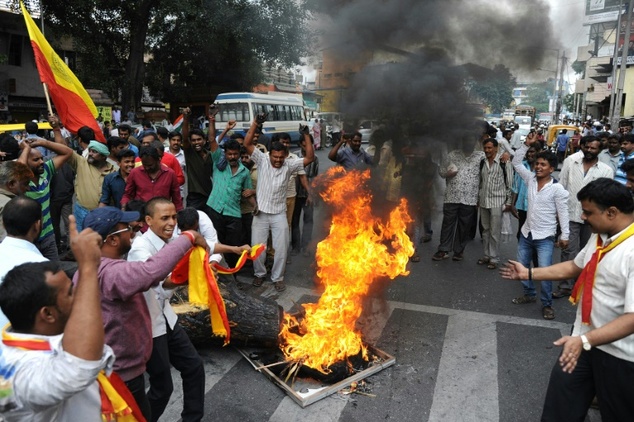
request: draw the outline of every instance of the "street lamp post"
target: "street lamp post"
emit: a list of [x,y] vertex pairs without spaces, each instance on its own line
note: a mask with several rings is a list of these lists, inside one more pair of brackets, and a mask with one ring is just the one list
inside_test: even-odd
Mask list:
[[[549,103],[549,112],[553,112],[553,114],[556,114],[557,104],[558,100],[557,95],[558,97],[557,81],[558,83],[557,74],[558,72],[555,70],[551,70],[542,68],[538,68],[538,70],[553,73],[555,74],[555,78],[553,86],[552,101],[553,99],[554,103],[551,111],[550,100]],[[555,116],[555,118],[554,122],[557,123],[558,116]]]

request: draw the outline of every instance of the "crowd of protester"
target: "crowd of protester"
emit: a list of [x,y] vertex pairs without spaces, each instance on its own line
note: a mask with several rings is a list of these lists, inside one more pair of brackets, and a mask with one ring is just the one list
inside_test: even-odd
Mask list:
[[[175,288],[169,273],[193,245],[209,250],[209,262],[234,267],[240,254],[259,244],[271,246],[253,262],[252,286],[259,288],[269,281],[277,292],[284,292],[286,267],[295,255],[313,255],[313,180],[320,172],[315,150],[326,146],[319,140],[315,142],[307,125],[299,128],[298,154],[291,152],[291,136],[282,132],[267,139],[260,129],[268,116],[259,114],[245,133],[235,131],[236,121],[229,121],[216,137],[216,109],[209,107],[209,131],[190,127],[189,109],[185,109],[182,132],[172,131],[146,123],[136,137],[130,124],[102,125],[108,143],[96,142],[94,132],[88,126],[71,135],[53,114],[48,118],[53,131],[45,135],[29,124],[23,137],[0,133],[0,257],[0,320],[5,326],[0,364],[6,394],[0,395],[0,413],[8,420],[46,420],[63,414],[62,420],[102,420],[105,400],[111,402],[110,417],[122,412],[156,422],[167,407],[173,388],[170,365],[180,372],[183,384],[183,421],[198,421],[203,417],[205,373],[202,362],[169,303]],[[371,169],[379,202],[390,208],[406,197],[413,220],[408,231],[416,247],[411,262],[420,262],[420,244],[432,241],[432,219],[442,217],[438,248],[430,259],[463,261],[465,249],[480,229],[482,255],[474,264],[501,272],[503,277],[521,280],[522,294],[510,300],[517,305],[536,303],[538,288],[542,318],[555,319],[553,299],[571,296],[581,302],[572,335],[558,340],[564,351],[553,372],[544,413],[556,421],[564,411],[555,401],[565,399],[572,378],[563,376],[579,365],[592,372],[593,366],[609,362],[616,372],[634,369],[632,258],[634,167],[634,136],[630,121],[623,122],[618,133],[588,124],[570,136],[564,129],[550,147],[537,126],[523,138],[513,125],[499,130],[483,121],[475,132],[449,143],[453,148],[440,154],[428,145],[379,128],[374,135],[373,148],[362,149],[363,134],[355,132],[338,137],[326,157],[347,171]],[[604,411],[616,415],[631,415],[631,404],[606,400],[616,387],[581,373],[575,380],[585,386],[583,401],[574,411],[583,416],[595,393]],[[500,253],[501,236],[511,217],[518,218],[516,259],[502,267]],[[433,180],[438,176],[445,180],[442,210],[437,212]],[[590,315],[583,294],[595,297]],[[595,250],[607,254],[599,266]],[[554,264],[557,247],[561,250],[559,264]],[[617,253],[606,253],[623,242]]]

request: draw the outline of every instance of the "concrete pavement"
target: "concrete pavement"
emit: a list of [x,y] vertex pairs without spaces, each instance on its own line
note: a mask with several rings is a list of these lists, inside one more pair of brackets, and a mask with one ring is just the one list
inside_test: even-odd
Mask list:
[[[481,243],[476,240],[468,244],[463,261],[431,261],[437,246],[441,215],[434,220],[434,234],[432,242],[420,245],[421,262],[409,264],[411,273],[390,283],[383,294],[378,293],[368,304],[369,310],[360,324],[369,342],[396,357],[396,364],[366,379],[374,397],[336,394],[302,409],[264,376],[257,371],[232,347],[200,349],[207,372],[206,421],[374,421],[387,420],[410,421],[499,421],[526,422],[539,420],[550,371],[560,351],[551,342],[570,332],[575,310],[564,298],[554,301],[556,319],[548,322],[541,317],[541,304],[513,305],[510,299],[523,293],[519,282],[502,280],[496,272],[475,264],[481,253]],[[287,310],[296,303],[312,302],[318,297],[314,287],[314,257],[296,256],[287,269],[287,290],[279,295],[269,283],[260,288],[249,287],[254,293],[274,297]],[[177,385],[170,404],[161,421],[179,420],[181,399]],[[514,238],[501,246],[503,260],[515,257],[516,243]],[[250,284],[250,273],[242,273],[237,278]],[[592,410],[587,420],[600,421],[597,411]],[[325,165],[327,150],[317,152]],[[179,384],[177,372],[173,372],[175,384]],[[324,227],[315,223],[316,232]]]

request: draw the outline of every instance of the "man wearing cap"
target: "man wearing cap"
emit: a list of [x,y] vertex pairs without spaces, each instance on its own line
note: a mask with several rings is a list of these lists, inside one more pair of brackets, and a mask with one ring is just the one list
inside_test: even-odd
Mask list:
[[[125,212],[109,206],[96,209],[88,213],[84,221],[84,226],[97,232],[102,236],[101,261],[98,271],[99,284],[101,292],[101,302],[105,331],[105,341],[113,350],[117,358],[114,367],[130,390],[147,420],[151,419],[149,402],[146,395],[143,375],[152,351],[152,324],[148,308],[143,293],[149,289],[156,286],[167,277],[177,263],[189,250],[193,245],[208,247],[203,237],[196,231],[185,231],[145,262],[128,262],[122,257],[130,251],[134,231],[129,223],[137,221],[140,217],[139,212]],[[72,281],[77,282],[77,274]]]
[[[46,258],[56,261],[59,259],[50,210],[51,194],[51,182],[56,171],[67,162],[74,152],[63,143],[50,142],[41,138],[31,138],[24,141],[24,148],[19,161],[28,165],[34,175],[29,184],[29,188],[25,194],[39,203],[42,209],[43,217],[43,223],[42,230],[35,244]],[[61,132],[57,116],[50,116],[49,121],[56,135],[61,138]],[[42,154],[39,150],[40,146],[50,151],[56,155],[45,162]]]
[[[85,158],[74,151],[69,160],[69,164],[77,176],[75,179],[75,186],[76,200],[74,206],[73,213],[75,217],[78,231],[83,229],[83,221],[88,213],[92,210],[98,208],[102,189],[103,181],[106,175],[116,171],[113,165],[107,162],[110,152],[107,145],[91,139],[88,145],[88,156]],[[55,131],[55,142],[66,145],[60,131]]]

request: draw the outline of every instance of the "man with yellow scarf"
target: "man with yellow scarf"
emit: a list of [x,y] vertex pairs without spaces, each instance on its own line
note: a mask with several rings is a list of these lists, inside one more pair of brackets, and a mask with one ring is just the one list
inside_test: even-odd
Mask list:
[[11,323],[3,330],[0,351],[0,416],[6,421],[139,421],[145,421],[131,394],[119,377],[111,372],[114,359],[113,350],[104,343],[104,329],[97,272],[101,259],[102,236],[90,229],[77,233],[75,218],[71,215],[69,229],[71,248],[78,263],[78,282],[75,289],[70,279],[55,262],[27,263],[16,267],[7,274],[0,288],[0,306]]
[[596,394],[603,420],[634,421],[634,390],[631,386],[634,368],[634,198],[625,186],[611,179],[601,178],[589,183],[578,192],[577,197],[582,206],[582,219],[591,227],[593,234],[585,247],[574,259],[547,267],[528,269],[515,261],[511,261],[500,271],[503,278],[518,280],[559,280],[578,277],[570,298],[571,303],[579,305],[571,337],[566,335],[553,343],[557,346],[563,346],[562,352],[552,371],[541,421],[583,421],[593,398]]

